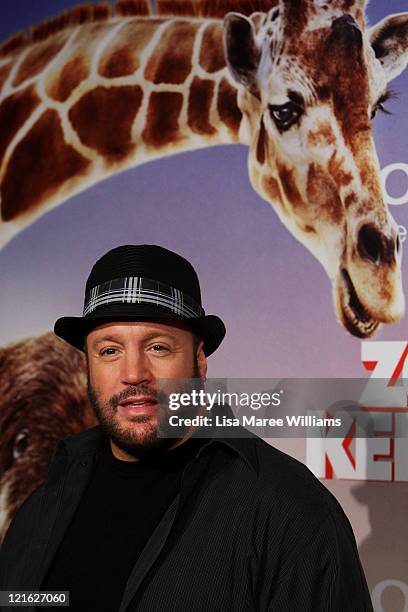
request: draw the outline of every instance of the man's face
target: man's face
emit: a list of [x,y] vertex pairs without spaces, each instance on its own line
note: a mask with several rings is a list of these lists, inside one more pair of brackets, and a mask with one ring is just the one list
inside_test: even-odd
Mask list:
[[130,460],[168,449],[176,444],[177,440],[157,437],[157,384],[160,379],[204,378],[206,373],[206,361],[201,342],[196,347],[192,333],[184,324],[143,322],[108,323],[97,327],[88,334],[86,343],[88,363],[88,388],[90,399],[98,419],[111,441],[112,450],[115,456],[122,459]]

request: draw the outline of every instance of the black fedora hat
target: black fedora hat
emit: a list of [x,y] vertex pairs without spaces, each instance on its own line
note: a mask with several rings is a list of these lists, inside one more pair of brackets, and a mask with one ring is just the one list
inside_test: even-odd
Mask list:
[[142,321],[184,322],[204,341],[204,354],[209,355],[217,349],[225,335],[225,326],[221,319],[214,315],[206,315],[201,303],[201,293],[197,275],[191,264],[178,254],[157,245],[123,245],[109,251],[98,260],[93,267],[86,283],[83,317],[62,317],[57,320],[54,327],[54,333],[76,348],[83,350],[86,336],[92,329],[101,324],[109,322]]

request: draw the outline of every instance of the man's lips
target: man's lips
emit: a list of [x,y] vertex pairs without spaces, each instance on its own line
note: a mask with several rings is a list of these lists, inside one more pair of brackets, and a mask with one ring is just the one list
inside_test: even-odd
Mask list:
[[129,397],[125,399],[121,402],[119,404],[120,407],[127,412],[130,411],[140,411],[155,410],[157,405],[157,400],[150,396],[135,396],[133,397]]

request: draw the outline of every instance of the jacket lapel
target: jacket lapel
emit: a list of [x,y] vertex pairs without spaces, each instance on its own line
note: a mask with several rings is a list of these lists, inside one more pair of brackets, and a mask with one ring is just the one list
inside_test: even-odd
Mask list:
[[178,494],[168,509],[147,543],[136,563],[128,579],[118,612],[124,612],[130,603],[148,572],[159,555],[166,541],[172,527],[176,513],[179,500]]
[[60,442],[56,449],[44,487],[41,505],[35,537],[32,543],[32,556],[33,562],[28,569],[31,574],[27,584],[33,584],[33,588],[39,589],[52,562],[59,546],[78,506],[83,493],[90,479],[97,458],[99,446],[93,434],[91,444],[84,444],[82,453],[71,453],[69,439]]

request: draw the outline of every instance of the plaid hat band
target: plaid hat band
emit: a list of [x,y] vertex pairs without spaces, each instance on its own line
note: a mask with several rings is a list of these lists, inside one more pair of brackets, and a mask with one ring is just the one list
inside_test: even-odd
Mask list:
[[190,296],[176,288],[152,279],[132,276],[132,277],[119,278],[99,284],[86,293],[84,305],[83,316],[88,316],[98,308],[105,305],[117,303],[126,304],[148,304],[166,308],[181,317],[188,318],[205,316],[205,310]]

